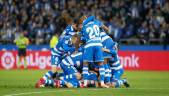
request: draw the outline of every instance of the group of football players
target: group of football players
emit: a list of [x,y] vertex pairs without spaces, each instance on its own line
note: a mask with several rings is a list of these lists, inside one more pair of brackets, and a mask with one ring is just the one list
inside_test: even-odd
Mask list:
[[[99,20],[94,16],[82,16],[79,20],[78,24],[72,23],[73,24],[67,26],[60,37],[59,40],[58,44],[52,49],[51,50],[51,70],[46,73],[36,84],[36,88],[45,87],[53,87],[60,88],[64,87],[71,88],[76,88],[97,87],[108,88],[113,87],[117,88],[122,86],[129,87],[130,87],[126,78],[121,78],[124,72],[122,65],[120,63],[118,55],[118,47],[117,43],[113,41],[111,37],[107,34],[108,28]],[[58,71],[58,67],[62,70],[63,71]]]

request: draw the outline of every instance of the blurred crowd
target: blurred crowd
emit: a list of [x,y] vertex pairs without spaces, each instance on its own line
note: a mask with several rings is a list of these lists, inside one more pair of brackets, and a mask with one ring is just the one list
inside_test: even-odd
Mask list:
[[83,15],[94,15],[101,20],[109,27],[109,34],[116,40],[135,38],[138,39],[142,39],[147,42],[150,39],[157,39],[168,38],[169,30],[169,0],[0,0],[0,42],[12,43],[14,39],[18,37],[22,31],[26,37],[27,36],[32,44],[48,44],[53,35],[56,33],[60,35],[68,23],[69,23],[73,20],[77,20]]

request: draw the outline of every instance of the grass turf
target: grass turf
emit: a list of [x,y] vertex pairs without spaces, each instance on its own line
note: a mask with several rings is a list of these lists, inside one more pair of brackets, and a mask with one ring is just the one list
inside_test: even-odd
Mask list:
[[131,85],[131,88],[116,88],[118,89],[112,88],[107,89],[101,88],[82,88],[84,89],[76,88],[69,89],[63,88],[65,89],[44,88],[38,89],[34,88],[34,86],[35,82],[48,70],[0,70],[0,96],[169,96],[169,72],[160,72],[140,71],[128,71],[126,72],[124,77],[127,77]]

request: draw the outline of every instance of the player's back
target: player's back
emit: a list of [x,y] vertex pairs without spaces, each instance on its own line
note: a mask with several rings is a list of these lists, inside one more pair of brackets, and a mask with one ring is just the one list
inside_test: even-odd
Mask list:
[[85,38],[87,43],[91,41],[92,40],[97,40],[95,41],[100,40],[101,40],[100,35],[100,28],[99,28],[101,25],[99,21],[95,20],[90,22],[89,22],[85,25],[83,26],[82,33],[84,37]]

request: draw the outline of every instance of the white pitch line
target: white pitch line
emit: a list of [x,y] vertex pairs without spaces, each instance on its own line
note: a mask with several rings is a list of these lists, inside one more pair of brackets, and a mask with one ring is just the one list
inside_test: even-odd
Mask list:
[[[12,94],[4,95],[5,96],[17,96],[24,95],[37,94],[46,93],[59,92],[57,91],[62,92],[64,91],[64,92],[68,91],[66,92],[71,91],[76,91],[74,90],[66,90],[62,89],[64,90],[61,89],[59,90],[48,91],[44,91],[30,92],[20,93],[16,94]],[[108,90],[110,90],[110,89],[113,90],[131,90],[129,89],[134,90],[149,90],[147,89],[152,90],[169,90],[169,88],[109,88]],[[96,91],[105,90],[106,89],[107,90],[106,88],[104,88],[100,89],[102,88],[95,89],[91,89],[93,88],[89,89],[91,88],[85,90],[91,90]]]
[[26,95],[35,94],[48,93],[56,92],[61,91],[59,92],[64,91],[74,91],[72,90],[56,90],[58,91],[54,90],[56,91],[52,90],[54,91],[43,91],[31,92],[27,92],[15,94],[11,94],[5,95],[3,96],[13,96]]

